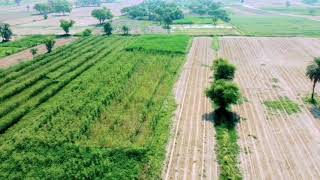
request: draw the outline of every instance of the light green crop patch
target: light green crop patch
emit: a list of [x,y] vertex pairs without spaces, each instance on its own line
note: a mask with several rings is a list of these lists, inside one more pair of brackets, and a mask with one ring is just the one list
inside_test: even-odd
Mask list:
[[279,111],[287,113],[290,115],[296,113],[300,112],[300,106],[298,104],[286,97],[283,97],[278,100],[272,101],[265,101],[264,104],[267,108],[268,109],[272,111]]

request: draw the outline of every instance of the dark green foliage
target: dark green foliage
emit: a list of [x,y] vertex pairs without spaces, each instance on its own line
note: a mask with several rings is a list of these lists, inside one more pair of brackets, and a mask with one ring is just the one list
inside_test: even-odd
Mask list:
[[313,64],[312,64],[308,66],[306,71],[306,75],[313,83],[311,99],[314,100],[314,96],[316,84],[320,81],[320,58],[315,58]]
[[93,35],[92,34],[92,30],[90,29],[85,29],[81,34],[81,36],[86,37]]
[[75,24],[75,21],[71,20],[70,21],[64,20],[60,20],[60,27],[64,30],[66,35],[68,35],[71,27]]
[[192,3],[189,7],[193,13],[200,15],[208,15],[214,19],[219,19],[223,21],[228,22],[230,21],[230,19],[229,15],[226,10],[222,9],[222,7],[221,3],[219,3],[207,0],[199,0],[201,1],[196,1]]
[[103,27],[105,34],[109,36],[112,35],[113,28],[111,24],[112,23],[106,22],[108,23],[105,23]]
[[100,9],[96,9],[91,12],[91,15],[97,19],[99,20],[99,24],[101,24],[106,20],[112,19],[113,16],[110,10],[104,7],[105,8]]
[[209,89],[207,89],[206,93],[207,97],[211,99],[218,109],[223,109],[225,110],[231,106],[229,105],[235,104],[239,101],[240,97],[240,91],[237,85],[236,86],[233,82],[224,80],[216,80]]
[[44,43],[46,47],[47,51],[47,53],[50,53],[52,50],[55,44],[55,40],[52,38],[48,38],[44,40]]
[[214,73],[214,76],[215,80],[221,80],[219,79],[229,80],[233,80],[235,75],[236,67],[232,64],[230,64],[227,60],[223,59],[218,59],[214,61],[213,69]]
[[50,3],[49,4],[53,13],[62,13],[64,15],[66,13],[70,13],[72,9],[72,4],[66,0],[52,0],[48,2]]
[[11,29],[9,24],[0,24],[0,35],[2,39],[3,42],[7,42],[10,41],[11,37],[12,37],[13,33]]
[[164,1],[154,0],[150,0],[152,1],[146,1],[138,5],[132,7],[128,7],[121,10],[121,12],[133,19],[137,19],[142,20],[142,19],[147,20],[163,22],[170,20],[171,21],[178,19],[182,19],[183,17],[183,13],[182,11],[176,4],[172,3],[168,3]]
[[52,10],[49,4],[47,3],[38,3],[34,5],[34,9],[40,13],[41,15],[45,15],[51,12]]
[[123,34],[123,35],[127,36],[125,35],[129,35],[129,31],[130,31],[129,27],[124,25],[124,26],[121,27]]

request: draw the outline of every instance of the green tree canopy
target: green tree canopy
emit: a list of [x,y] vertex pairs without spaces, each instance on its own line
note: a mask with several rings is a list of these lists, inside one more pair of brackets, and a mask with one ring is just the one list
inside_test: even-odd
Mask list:
[[112,26],[110,22],[108,22],[104,24],[103,28],[106,35],[110,36],[111,35],[113,30]]
[[64,20],[60,20],[60,27],[64,30],[66,35],[68,35],[71,27],[75,24],[75,21],[71,20],[70,21]]
[[239,101],[240,97],[240,91],[237,85],[231,81],[221,80],[216,80],[208,90],[207,88],[206,95],[207,97],[211,99],[214,104],[215,104],[217,108],[223,110],[227,110],[232,104],[236,104]]
[[42,15],[47,14],[51,12],[51,8],[49,4],[47,3],[38,3],[34,5],[34,9],[40,13]]
[[307,67],[306,76],[312,81],[313,81],[312,93],[311,97],[312,101],[316,100],[314,98],[315,89],[316,85],[320,80],[320,58],[318,57],[316,58],[315,58],[313,63],[308,66]]
[[214,72],[214,76],[215,80],[221,80],[219,79],[229,80],[233,80],[235,75],[236,67],[232,64],[230,64],[227,60],[223,59],[219,59],[215,60],[213,67]]
[[174,20],[183,18],[184,16],[182,11],[176,4],[172,3],[168,3],[164,1],[160,1],[153,0],[149,1],[145,1],[145,2],[135,6],[122,9],[121,12],[129,17],[129,18],[134,19],[143,20],[141,19],[162,22],[167,21],[167,23],[169,18],[172,22]]
[[66,13],[70,13],[72,9],[72,7],[71,3],[66,0],[53,0],[49,3],[51,6],[51,8],[54,13],[62,13],[64,15]]
[[52,50],[54,46],[56,41],[52,38],[46,38],[48,39],[44,40],[44,43],[46,47],[47,51],[47,53],[53,52],[52,51]]
[[100,9],[96,9],[91,12],[91,15],[97,19],[99,20],[99,24],[102,24],[105,20],[110,19],[112,19],[113,16],[110,10],[104,7],[105,8]]
[[12,37],[13,33],[11,29],[9,24],[0,24],[0,35],[2,39],[3,42],[7,42],[10,41],[11,37]]

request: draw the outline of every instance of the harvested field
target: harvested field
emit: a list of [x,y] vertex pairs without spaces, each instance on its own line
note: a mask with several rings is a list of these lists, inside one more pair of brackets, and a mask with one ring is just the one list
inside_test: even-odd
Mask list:
[[[236,112],[241,116],[241,121],[238,128],[240,137],[239,143],[241,148],[240,158],[242,171],[244,179],[319,179],[320,175],[320,121],[312,112],[312,107],[304,103],[304,97],[310,94],[312,85],[305,75],[306,66],[312,61],[314,56],[319,56],[320,40],[308,38],[241,38],[226,37],[221,40],[219,56],[228,58],[237,66],[238,70],[236,81],[240,85],[242,93],[245,98],[245,102],[235,108]],[[283,97],[299,105],[299,112],[291,113],[281,110],[271,110],[266,107],[265,102],[280,102]],[[320,91],[319,86],[316,92]],[[281,108],[285,109],[284,104]]]
[[217,179],[218,175],[218,168],[216,160],[214,148],[215,144],[215,134],[213,124],[209,119],[209,114],[212,109],[209,100],[205,97],[204,92],[209,82],[210,72],[211,72],[209,67],[211,65],[213,57],[213,52],[211,48],[212,42],[210,38],[195,38],[186,64],[179,80],[176,85],[176,90],[175,92],[176,100],[179,105],[176,113],[175,124],[172,141],[169,146],[169,148],[166,167],[163,175],[163,179]]

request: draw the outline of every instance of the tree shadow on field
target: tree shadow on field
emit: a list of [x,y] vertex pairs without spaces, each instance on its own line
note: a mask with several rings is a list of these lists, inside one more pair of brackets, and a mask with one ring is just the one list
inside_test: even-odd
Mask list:
[[202,120],[212,122],[214,126],[219,126],[223,125],[227,127],[229,129],[235,128],[236,125],[239,121],[240,123],[240,116],[236,113],[228,111],[218,109],[210,113],[206,113],[202,115]]

